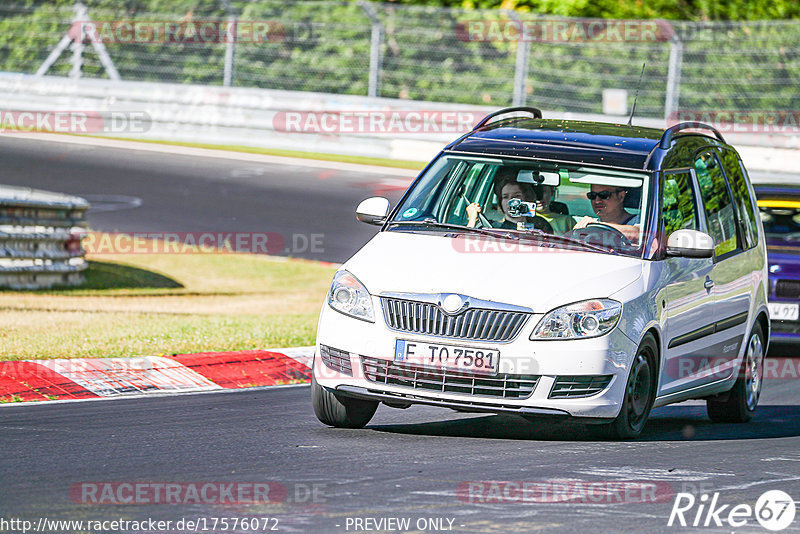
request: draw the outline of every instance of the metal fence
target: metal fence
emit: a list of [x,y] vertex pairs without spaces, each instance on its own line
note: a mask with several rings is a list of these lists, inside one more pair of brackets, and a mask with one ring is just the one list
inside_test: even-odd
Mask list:
[[88,266],[81,243],[82,234],[86,225],[85,213],[89,206],[88,202],[82,198],[26,188],[0,186],[0,288],[19,289],[37,289],[58,286],[75,286],[83,283],[83,272]]
[[[623,109],[632,101],[643,62],[647,64],[637,106],[637,114],[644,117],[666,117],[676,110],[792,111],[800,107],[800,71],[800,21],[720,22],[658,22],[655,33],[645,35],[625,34],[625,28],[647,28],[653,21],[598,21],[539,17],[501,10],[466,10],[362,2],[201,0],[188,3],[151,3],[162,11],[134,9],[129,2],[88,2],[87,10],[38,0],[22,5],[5,4],[0,11],[0,70],[79,77],[118,77],[123,80],[203,84],[334,93],[497,106],[530,104],[553,111],[603,113],[604,90],[623,89]],[[178,23],[181,36],[165,40],[144,31],[139,35],[117,31],[132,23],[164,29],[166,23]],[[217,28],[235,28],[234,38],[218,33],[192,40],[185,36],[190,25],[217,20]],[[73,21],[91,20],[108,33],[100,39],[76,39],[75,29],[67,33]],[[259,38],[238,30],[252,28],[261,22]]]

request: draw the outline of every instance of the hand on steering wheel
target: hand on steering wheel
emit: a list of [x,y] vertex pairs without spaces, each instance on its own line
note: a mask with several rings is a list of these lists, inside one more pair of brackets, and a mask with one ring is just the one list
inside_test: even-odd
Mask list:
[[593,222],[586,225],[586,228],[593,227],[598,227],[610,231],[616,235],[620,239],[622,244],[626,246],[632,246],[631,241],[618,229],[608,224],[600,222]]

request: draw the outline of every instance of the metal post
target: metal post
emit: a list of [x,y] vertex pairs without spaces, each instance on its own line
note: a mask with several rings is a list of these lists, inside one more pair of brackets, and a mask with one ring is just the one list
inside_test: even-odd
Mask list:
[[85,36],[85,32],[84,25],[80,22],[85,22],[85,16],[87,13],[86,6],[80,3],[76,3],[75,8],[76,13],[75,22],[78,22],[79,34],[77,38],[72,42],[71,47],[73,53],[71,60],[71,69],[69,75],[70,78],[80,78],[82,74],[83,54],[85,47],[83,43]]
[[64,35],[56,47],[51,52],[39,68],[35,74],[36,77],[44,76],[49,69],[66,49],[72,41],[71,37],[68,35]]
[[668,74],[666,89],[665,108],[665,120],[669,121],[671,115],[678,110],[681,77],[683,53],[683,43],[676,33],[670,40],[670,52]]
[[39,77],[44,76],[70,44],[73,52],[71,60],[72,67],[69,74],[73,79],[82,77],[83,53],[86,47],[83,43],[88,29],[90,33],[91,43],[110,79],[115,80],[120,80],[120,76],[102,41],[97,38],[96,26],[89,16],[86,6],[79,2],[74,6],[76,14],[73,20],[73,26],[77,25],[80,31],[77,40],[73,40],[68,31],[38,69],[35,76]]
[[527,40],[520,40],[517,45],[516,63],[515,68],[514,86],[512,102],[512,106],[524,106],[526,101],[526,94],[528,71],[529,52],[530,44]]
[[381,52],[384,29],[382,24],[373,5],[362,0],[357,3],[362,9],[371,22],[371,32],[370,55],[369,71],[368,92],[368,97],[375,97],[379,96],[380,77],[382,57]]
[[523,36],[521,25],[521,20],[516,12],[508,10],[503,11],[520,24],[520,30],[517,35],[521,36],[517,42],[516,60],[513,87],[512,106],[524,106],[526,99],[526,88],[527,84],[530,43]]
[[237,18],[232,15],[228,17],[225,56],[224,73],[223,86],[231,86],[233,82],[234,77],[236,41],[237,31]]

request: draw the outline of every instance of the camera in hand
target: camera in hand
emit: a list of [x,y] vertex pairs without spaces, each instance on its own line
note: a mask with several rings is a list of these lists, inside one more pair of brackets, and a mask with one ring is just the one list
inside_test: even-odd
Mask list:
[[536,211],[535,204],[531,202],[526,202],[516,198],[514,198],[510,200],[509,199],[508,208],[509,215],[513,217],[519,217],[523,216],[532,217],[536,215]]

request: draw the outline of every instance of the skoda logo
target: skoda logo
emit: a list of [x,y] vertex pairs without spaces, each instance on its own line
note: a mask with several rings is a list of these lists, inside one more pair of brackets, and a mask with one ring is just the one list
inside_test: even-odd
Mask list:
[[466,302],[466,298],[460,295],[456,294],[450,294],[442,299],[441,303],[441,307],[446,313],[450,314],[454,314],[461,310],[465,306]]

